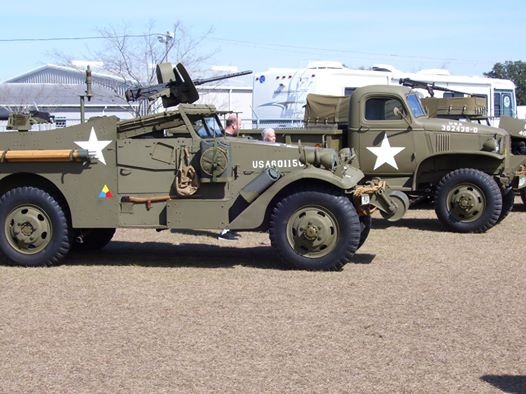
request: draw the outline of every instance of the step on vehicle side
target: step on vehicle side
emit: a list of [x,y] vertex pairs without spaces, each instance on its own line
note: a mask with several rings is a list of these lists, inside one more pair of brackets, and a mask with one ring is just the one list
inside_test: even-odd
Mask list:
[[0,135],[0,257],[5,262],[25,266],[45,266],[59,263],[71,248],[86,250],[104,247],[111,239],[116,228],[173,229],[220,229],[268,231],[272,245],[287,264],[299,269],[336,270],[343,268],[370,233],[370,212],[377,208],[388,221],[400,219],[408,208],[408,200],[404,194],[391,190],[379,179],[363,182],[363,172],[349,164],[354,159],[349,149],[344,149],[338,154],[335,150],[297,145],[273,144],[247,139],[226,137],[214,106],[191,104],[199,98],[194,84],[182,65],[160,64],[157,68],[158,86],[129,90],[128,99],[137,99],[143,96],[161,98],[165,107],[179,106],[174,110],[124,121],[111,117],[97,117],[79,125],[42,132],[5,132]]

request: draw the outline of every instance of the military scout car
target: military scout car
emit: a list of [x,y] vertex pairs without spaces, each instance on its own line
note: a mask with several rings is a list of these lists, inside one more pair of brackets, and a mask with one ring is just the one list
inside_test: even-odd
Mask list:
[[[519,171],[524,158],[511,154],[511,138],[505,130],[484,125],[448,119],[428,118],[416,91],[404,86],[373,85],[357,88],[349,98],[308,94],[303,129],[276,129],[277,140],[290,143],[298,141],[308,144],[335,148],[350,147],[355,155],[352,165],[358,167],[368,179],[379,177],[386,180],[393,189],[402,191],[413,197],[433,198],[437,217],[448,230],[459,232],[484,232],[506,216],[513,204],[513,188],[520,189],[526,185],[526,176]],[[246,130],[245,134],[253,134],[258,132]]]
[[123,121],[113,117],[98,117],[76,126],[41,132],[15,131],[0,133],[0,258],[6,262],[26,266],[52,265],[58,263],[72,247],[80,249],[101,248],[111,240],[116,228],[173,229],[199,229],[268,230],[271,242],[286,263],[298,268],[332,270],[341,268],[364,241],[369,231],[371,210],[377,207],[388,220],[401,218],[409,203],[403,193],[390,191],[383,181],[362,182],[363,173],[349,164],[353,158],[348,148],[338,153],[332,149],[265,143],[248,139],[226,137],[216,111],[212,106],[191,104],[199,97],[194,85],[182,65],[161,64],[156,67],[159,86],[128,91],[129,100],[146,94],[162,100],[165,107],[179,106],[175,110]]

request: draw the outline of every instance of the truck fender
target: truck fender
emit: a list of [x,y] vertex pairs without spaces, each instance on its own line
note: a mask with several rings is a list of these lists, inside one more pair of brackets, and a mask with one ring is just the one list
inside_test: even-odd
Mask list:
[[[422,173],[425,173],[427,168],[438,177],[437,181],[443,176],[443,172],[437,171],[435,170],[441,166],[437,166],[437,161],[450,162],[452,165],[444,165],[442,169],[446,172],[464,167],[476,168],[488,173],[492,173],[499,165],[505,161],[505,156],[496,153],[480,151],[480,152],[467,151],[461,152],[447,153],[449,152],[438,153],[431,156],[427,157],[416,166],[415,173],[412,182],[412,189],[415,190],[418,184],[426,181],[422,181]],[[488,165],[488,161],[494,163],[493,166]],[[494,159],[492,162],[487,159]],[[478,157],[482,160],[477,161]]]
[[229,228],[234,229],[252,229],[259,228],[264,222],[268,208],[277,195],[287,188],[291,188],[293,184],[303,184],[322,183],[327,184],[342,190],[347,190],[356,186],[359,180],[363,179],[363,173],[359,170],[351,167],[346,171],[346,175],[342,177],[337,176],[325,170],[313,167],[306,167],[304,171],[300,171],[288,173],[283,176],[262,193],[229,224]]

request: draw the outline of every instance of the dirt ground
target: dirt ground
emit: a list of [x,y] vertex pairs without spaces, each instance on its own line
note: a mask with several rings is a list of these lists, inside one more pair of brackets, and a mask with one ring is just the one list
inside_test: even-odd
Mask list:
[[431,209],[412,209],[403,220],[390,226],[376,216],[369,239],[342,272],[309,272],[285,270],[270,247],[267,234],[245,233],[239,242],[217,241],[215,232],[176,233],[120,229],[111,243],[100,253],[70,255],[63,266],[40,269],[26,269],[0,265],[0,393],[54,392],[58,393],[265,392],[526,392],[526,276],[521,237],[526,229],[526,212],[518,203],[508,219],[485,234],[458,234],[443,232]]

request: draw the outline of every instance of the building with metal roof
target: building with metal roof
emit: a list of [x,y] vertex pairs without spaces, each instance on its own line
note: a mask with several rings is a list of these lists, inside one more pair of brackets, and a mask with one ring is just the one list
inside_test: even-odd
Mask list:
[[[42,129],[64,127],[80,123],[81,97],[84,97],[85,119],[95,116],[114,115],[121,119],[133,118],[137,103],[127,103],[123,93],[129,86],[119,77],[92,71],[92,84],[93,96],[88,100],[86,96],[85,70],[69,67],[48,64],[10,79],[0,84],[0,130],[4,130],[9,112],[27,112],[31,110],[47,111],[54,117],[55,123],[51,125],[34,125]],[[244,124],[249,125],[251,117],[251,100],[252,92],[251,79],[237,80],[227,80],[209,85],[198,86],[200,97],[199,103],[214,104],[218,110],[239,112]]]

